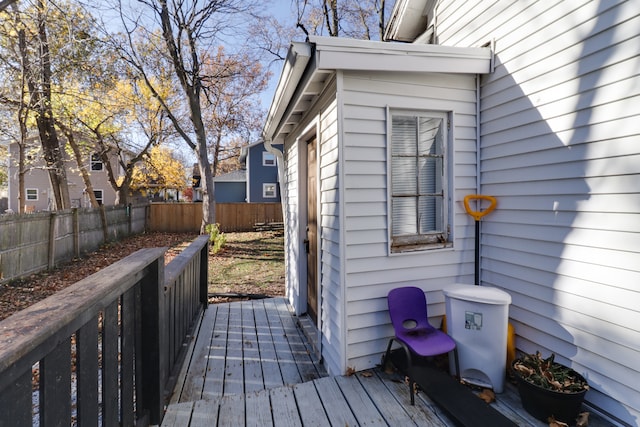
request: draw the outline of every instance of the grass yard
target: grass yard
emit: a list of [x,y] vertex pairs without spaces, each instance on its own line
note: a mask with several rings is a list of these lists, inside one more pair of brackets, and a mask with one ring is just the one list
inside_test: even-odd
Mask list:
[[264,231],[260,232],[225,233],[227,241],[224,247],[217,254],[209,256],[209,294],[216,295],[210,299],[214,303],[229,300],[232,294],[255,294],[271,296],[284,296],[284,240],[281,232]]

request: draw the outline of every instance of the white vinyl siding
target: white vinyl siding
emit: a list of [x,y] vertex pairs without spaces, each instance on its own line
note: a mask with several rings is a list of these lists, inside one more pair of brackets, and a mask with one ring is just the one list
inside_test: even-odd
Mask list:
[[319,153],[318,157],[319,169],[319,193],[318,238],[320,242],[320,250],[319,254],[321,267],[318,271],[321,288],[320,294],[321,306],[322,351],[328,371],[333,374],[344,374],[346,367],[340,355],[344,346],[343,334],[344,328],[343,318],[344,312],[342,288],[340,236],[340,206],[339,193],[335,187],[339,179],[340,168],[339,164],[338,113],[338,103],[333,100],[322,108],[319,118]]
[[[288,210],[288,219],[297,218],[286,222],[285,238],[287,247],[297,248],[290,252],[286,268],[286,281],[287,295],[298,315],[305,311],[300,308],[306,305],[306,255],[302,238],[306,225],[307,200],[306,167],[306,142],[316,134],[318,137],[318,240],[319,245],[318,256],[321,267],[316,274],[320,284],[319,301],[321,305],[319,312],[319,327],[322,333],[320,347],[327,371],[334,375],[344,374],[346,369],[344,357],[344,303],[341,267],[339,192],[336,187],[339,180],[338,117],[338,104],[334,97],[326,96],[308,110],[308,114],[299,126],[298,132],[305,132],[304,135],[295,133],[286,141],[285,148],[286,181],[287,195],[282,199]],[[327,95],[335,95],[335,80],[328,84]]]
[[[468,75],[368,73],[344,72],[344,91],[340,93],[343,101],[343,152],[344,232],[343,251],[347,305],[347,365],[358,370],[370,368],[377,364],[389,338],[393,334],[388,313],[386,298],[388,292],[395,287],[409,285],[421,286],[427,293],[430,317],[436,326],[444,312],[444,298],[440,289],[453,282],[473,283],[473,220],[465,213],[461,202],[465,195],[475,192],[475,77]],[[388,200],[390,196],[387,164],[388,158],[387,111],[401,110],[433,111],[451,118],[452,151],[448,159],[449,180],[453,183],[447,205],[453,248],[395,254],[389,255],[389,219]]]
[[481,94],[482,192],[498,197],[498,209],[482,221],[482,283],[506,289],[514,298],[509,312],[517,334],[517,348],[527,352],[557,353],[557,360],[569,364],[588,378],[591,388],[586,400],[633,426],[640,417],[640,373],[638,369],[640,333],[640,266],[638,262],[640,195],[640,148],[637,142],[640,131],[640,85],[638,29],[640,25],[640,11],[636,2],[574,2],[556,1],[492,2],[441,1],[438,11],[438,40],[445,45],[476,46],[495,38],[496,72],[483,78]]

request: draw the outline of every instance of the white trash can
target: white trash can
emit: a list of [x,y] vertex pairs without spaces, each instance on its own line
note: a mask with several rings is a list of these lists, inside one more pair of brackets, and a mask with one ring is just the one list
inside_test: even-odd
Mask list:
[[[491,388],[498,394],[503,391],[506,371],[507,340],[508,328],[508,307],[511,302],[511,296],[506,292],[497,288],[471,285],[456,284],[446,287],[443,291],[445,296],[447,333],[456,341],[458,353],[461,377],[465,382],[487,388]],[[450,363],[452,375],[456,369],[454,363]]]

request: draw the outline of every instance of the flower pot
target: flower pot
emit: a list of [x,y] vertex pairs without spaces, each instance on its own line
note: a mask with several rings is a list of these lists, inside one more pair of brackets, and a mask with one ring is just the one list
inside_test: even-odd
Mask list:
[[[545,388],[526,380],[522,375],[514,371],[518,390],[522,403],[523,407],[529,414],[542,421],[547,422],[549,417],[553,416],[557,420],[572,425],[580,412],[581,408],[587,389],[576,392],[564,392],[552,390]],[[573,370],[572,374],[578,380],[586,382],[585,378]]]

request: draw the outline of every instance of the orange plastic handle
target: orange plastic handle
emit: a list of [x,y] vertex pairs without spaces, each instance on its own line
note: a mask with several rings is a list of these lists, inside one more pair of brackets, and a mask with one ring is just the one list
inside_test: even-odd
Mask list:
[[[470,215],[477,221],[478,221],[484,216],[488,214],[494,210],[497,204],[497,200],[495,197],[487,195],[472,194],[464,197],[464,205],[466,212]],[[474,211],[470,208],[469,203],[470,200],[485,200],[490,202],[490,205],[483,211]]]

